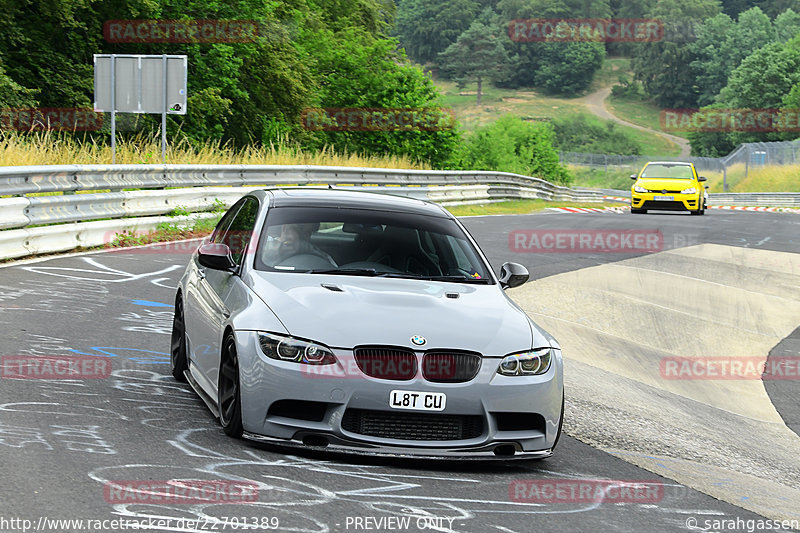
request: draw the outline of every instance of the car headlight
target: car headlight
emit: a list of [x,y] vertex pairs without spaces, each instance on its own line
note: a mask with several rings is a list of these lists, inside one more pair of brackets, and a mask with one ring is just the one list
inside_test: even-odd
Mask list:
[[648,191],[647,189],[641,186],[637,185],[634,186],[634,191],[638,193],[647,193]]
[[509,355],[503,358],[497,370],[498,374],[509,376],[530,375],[539,375],[547,372],[551,364],[552,352],[552,348],[542,348]]
[[269,333],[258,332],[259,343],[264,354],[272,359],[314,365],[322,365],[333,364],[337,361],[330,349],[322,345],[286,336]]
[[693,194],[697,192],[697,190],[695,187],[692,187],[684,189],[681,192],[681,194]]

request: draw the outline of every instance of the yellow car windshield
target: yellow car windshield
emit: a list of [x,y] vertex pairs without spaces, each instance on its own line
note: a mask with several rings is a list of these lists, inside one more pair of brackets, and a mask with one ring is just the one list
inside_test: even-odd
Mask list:
[[641,177],[644,178],[667,178],[690,179],[694,177],[692,169],[689,165],[650,164],[643,170]]

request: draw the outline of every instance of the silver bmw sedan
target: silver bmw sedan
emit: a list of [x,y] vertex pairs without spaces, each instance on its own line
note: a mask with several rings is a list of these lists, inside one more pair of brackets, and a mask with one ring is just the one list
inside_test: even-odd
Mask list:
[[535,324],[503,291],[527,282],[528,272],[521,264],[505,263],[497,277],[472,237],[455,217],[437,204],[399,196],[336,189],[282,188],[253,191],[242,198],[223,216],[212,235],[194,253],[178,286],[171,346],[172,376],[188,382],[215,414],[226,434],[283,445],[375,455],[474,458],[543,458],[551,455],[561,433],[564,405],[562,354],[555,339]]

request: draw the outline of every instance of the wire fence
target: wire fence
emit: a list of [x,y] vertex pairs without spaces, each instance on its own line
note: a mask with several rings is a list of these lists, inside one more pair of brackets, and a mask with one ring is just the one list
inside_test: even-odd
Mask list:
[[730,169],[736,168],[738,173],[746,177],[751,170],[768,166],[778,166],[800,164],[800,139],[793,141],[750,143],[741,144],[729,154],[723,157],[688,157],[684,158],[638,155],[596,154],[572,152],[560,152],[560,162],[566,165],[603,168],[606,173],[626,169],[638,172],[647,161],[691,161],[699,172],[721,172],[723,176],[723,188],[727,191],[727,175]]

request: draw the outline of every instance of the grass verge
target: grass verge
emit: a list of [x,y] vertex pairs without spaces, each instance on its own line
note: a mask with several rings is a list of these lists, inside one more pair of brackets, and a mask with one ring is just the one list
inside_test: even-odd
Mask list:
[[[663,131],[661,123],[661,109],[651,102],[644,99],[632,97],[617,97],[611,94],[606,101],[606,106],[611,113],[624,120],[657,131]],[[686,132],[666,131],[665,132],[679,137],[688,138]]]
[[590,203],[568,202],[554,202],[536,199],[538,200],[516,200],[486,204],[451,206],[445,208],[455,216],[473,216],[503,214],[528,214],[538,212],[547,208],[562,207],[590,207],[599,208],[625,205],[620,203]]
[[219,213],[216,217],[198,219],[189,224],[181,224],[169,222],[159,224],[156,230],[143,233],[128,232],[118,233],[112,241],[106,244],[103,248],[115,248],[137,246],[156,243],[190,239],[203,237],[209,235],[214,229],[224,213]]
[[[411,169],[430,169],[430,167],[401,156],[377,156],[346,153],[338,153],[328,147],[313,152],[287,145],[253,146],[237,149],[217,141],[210,141],[197,148],[190,146],[186,140],[167,146],[166,160],[170,164],[316,165]],[[111,148],[90,138],[76,139],[68,135],[49,132],[20,133],[16,132],[0,132],[0,165],[7,166],[93,164],[110,164],[112,159]],[[160,139],[139,136],[132,138],[118,138],[116,164],[161,164]]]

